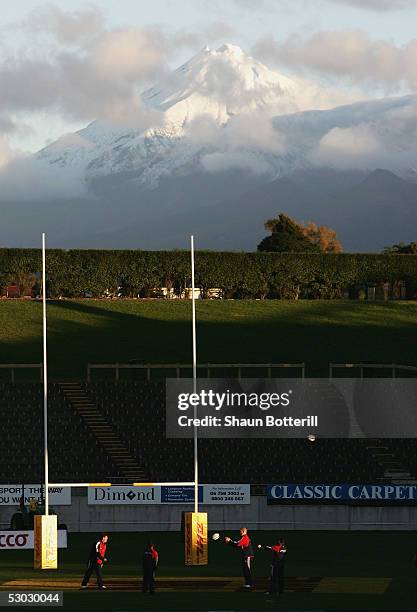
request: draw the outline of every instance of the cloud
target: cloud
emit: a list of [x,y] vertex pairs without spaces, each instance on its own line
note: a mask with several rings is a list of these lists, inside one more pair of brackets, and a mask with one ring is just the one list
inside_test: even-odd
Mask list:
[[407,103],[403,103],[383,111],[373,112],[371,103],[368,110],[368,117],[363,116],[361,121],[355,122],[355,115],[352,111],[349,126],[335,126],[326,131],[310,150],[307,156],[308,160],[315,165],[343,169],[355,169],[368,170],[378,168],[387,168],[395,171],[406,172],[416,167],[417,153],[417,97],[409,97]]
[[13,132],[17,129],[15,124],[10,117],[0,115],[0,135]]
[[234,2],[239,8],[247,10],[257,10],[255,11],[264,10],[268,10],[266,11],[272,10],[271,0],[234,0]]
[[340,4],[348,5],[362,9],[380,12],[396,11],[417,7],[417,0],[326,0],[329,2]]
[[8,164],[12,158],[13,157],[13,153],[10,147],[8,139],[3,136],[0,135],[0,170]]
[[[350,6],[369,11],[380,12],[399,11],[417,7],[417,0],[325,0],[325,2],[341,5]],[[261,10],[266,11],[272,11],[277,8],[278,2],[273,0],[234,0],[234,4],[240,9],[257,11]],[[279,10],[295,10],[294,4],[298,5],[297,10],[301,7],[305,7],[309,5],[309,0],[279,0]]]
[[[13,135],[19,134],[26,135],[31,134],[32,131],[30,127],[23,123],[17,125],[10,117],[6,116],[0,115],[0,169],[5,168],[16,159],[21,158],[23,154],[22,152],[13,148],[10,143],[10,140]],[[0,191],[0,199],[1,197],[1,189]]]
[[176,47],[182,48],[187,47],[191,49],[198,49],[210,43],[211,44],[233,37],[236,33],[235,27],[222,21],[214,21],[207,24],[203,29],[196,31],[184,30],[180,30],[174,33],[171,40],[172,51],[174,52]]
[[234,152],[224,152],[226,153],[217,152],[205,155],[201,159],[201,166],[208,172],[213,173],[226,172],[230,170],[244,170],[259,175],[269,175],[273,170],[272,166],[262,157],[258,157],[252,152],[236,151]]
[[226,125],[222,126],[218,124],[209,116],[201,116],[190,122],[185,132],[184,147],[192,146],[199,151],[204,151],[199,160],[202,166],[207,172],[223,172],[233,168],[245,169],[255,174],[274,174],[273,164],[268,161],[269,156],[280,155],[285,152],[285,140],[278,130],[274,128],[270,117],[259,112],[255,113],[248,113],[238,116],[232,117]]
[[226,125],[219,125],[210,115],[202,115],[189,122],[185,129],[184,138],[185,146],[192,145],[200,148],[211,147],[232,151],[242,148],[251,148],[277,154],[284,152],[285,146],[282,134],[274,127],[270,117],[259,112],[253,113],[247,113],[237,116],[231,117]]
[[188,137],[188,145],[194,145],[196,154],[202,151],[201,166],[209,172],[220,172],[233,168],[240,168],[270,177],[290,175],[293,171],[310,166],[329,167],[339,170],[358,169],[362,171],[384,168],[409,176],[410,171],[417,171],[417,96],[404,96],[363,102],[322,112],[312,112],[276,117],[271,120],[264,116],[259,124],[249,112],[245,118],[235,117],[223,128],[215,127],[209,117],[193,121],[192,130]]
[[17,50],[3,51],[0,61],[0,114],[21,113],[50,109],[69,119],[78,121],[102,118],[119,121],[124,117],[129,124],[136,119],[141,124],[145,123],[145,110],[140,100],[140,93],[145,87],[167,71],[168,62],[180,48],[200,46],[232,30],[220,21],[209,22],[202,30],[193,32],[182,30],[168,34],[160,27],[135,27],[131,26],[112,28],[107,27],[104,13],[98,8],[90,5],[76,11],[66,11],[56,6],[49,5],[30,13],[27,18],[9,28],[17,39],[24,37],[25,43]]
[[279,42],[270,37],[264,37],[257,42],[254,51],[264,59],[299,70],[313,71],[335,78],[344,78],[354,83],[376,85],[392,91],[406,87],[417,89],[417,39],[413,39],[403,46],[397,46],[392,42],[384,40],[374,40],[363,30],[345,30],[343,31],[327,31],[315,33],[308,38],[292,35],[283,42]]
[[52,166],[45,161],[28,156],[10,156],[6,158],[3,167],[1,167],[2,148],[0,139],[0,185],[1,201],[20,201],[47,200],[83,197],[87,195],[87,188],[83,177],[79,169],[69,167],[61,168],[56,164]]
[[0,63],[0,111],[18,113],[48,109],[59,110],[64,116],[79,120],[88,120],[98,117],[111,118],[125,114],[128,106],[133,114],[137,113],[138,88],[148,79],[164,69],[166,41],[160,33],[136,28],[127,28],[118,30],[94,32],[89,40],[72,50],[59,45],[46,57],[31,50],[16,57],[7,57]]
[[92,34],[95,32],[103,31],[105,27],[105,18],[103,13],[96,5],[88,5],[81,9],[72,11],[65,11],[55,5],[49,4],[45,6],[40,6],[30,12],[28,16],[23,20],[19,24],[22,29],[33,32],[46,33],[60,42],[68,44],[80,43],[91,40]]
[[41,153],[35,156],[19,150],[12,149],[6,137],[0,137],[0,202],[50,200],[68,198],[91,197],[88,191],[84,169],[81,165],[71,164],[64,167],[60,162],[71,148],[77,147],[77,151],[83,150],[88,154],[89,150],[94,148],[94,143],[87,141],[79,133],[64,135],[49,147],[52,151],[56,151],[56,159],[54,163],[50,163],[50,159],[44,159]]
[[356,168],[361,169],[366,168],[372,158],[374,164],[375,158],[381,155],[382,144],[368,125],[364,124],[348,128],[333,128],[321,139],[318,145],[310,154],[310,159],[315,165],[324,166],[336,167],[340,169],[349,169]]

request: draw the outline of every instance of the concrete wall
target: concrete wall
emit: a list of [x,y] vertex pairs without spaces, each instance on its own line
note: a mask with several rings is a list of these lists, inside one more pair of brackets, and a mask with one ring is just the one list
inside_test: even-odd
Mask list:
[[[291,505],[287,506],[267,506],[266,497],[252,497],[251,505],[242,506],[201,506],[200,510],[209,512],[209,528],[221,531],[236,529],[245,524],[251,529],[280,530],[332,530],[417,530],[417,507],[354,507],[340,505],[316,506]],[[180,530],[182,511],[193,511],[193,505],[117,506],[113,505],[91,506],[87,504],[86,491],[78,493],[73,492],[71,506],[58,506],[59,521],[67,524],[69,531],[96,532],[101,530],[116,531],[137,531]],[[14,510],[12,506],[0,508],[0,528],[7,528]]]

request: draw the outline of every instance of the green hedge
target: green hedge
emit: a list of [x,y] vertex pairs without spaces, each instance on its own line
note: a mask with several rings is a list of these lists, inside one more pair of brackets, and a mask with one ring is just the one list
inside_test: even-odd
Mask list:
[[[348,290],[353,297],[358,286],[372,283],[379,285],[385,282],[405,281],[409,298],[417,294],[417,255],[288,253],[281,254],[267,253],[196,252],[196,286],[200,287],[205,297],[209,288],[219,288],[225,298],[281,298],[290,299],[301,297],[332,299],[345,296]],[[173,288],[177,296],[190,282],[190,253],[183,251],[59,250],[49,249],[47,255],[48,297],[80,297],[87,293],[94,297],[101,297],[107,293],[116,295],[121,287],[124,296],[149,296],[153,288],[164,287]],[[41,268],[41,251],[33,249],[0,249],[0,288],[14,282],[24,284],[25,275],[32,279],[35,274],[38,279]]]

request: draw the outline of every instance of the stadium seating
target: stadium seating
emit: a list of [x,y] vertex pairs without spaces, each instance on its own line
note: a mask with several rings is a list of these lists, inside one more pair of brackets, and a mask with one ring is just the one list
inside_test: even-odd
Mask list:
[[[306,440],[288,439],[243,440],[235,439],[206,440],[201,439],[199,443],[200,455],[200,478],[202,482],[240,482],[249,480],[253,483],[263,484],[275,482],[378,482],[384,479],[384,469],[367,449],[369,442],[363,439],[341,440],[319,440],[313,443]],[[165,388],[162,382],[138,382],[113,382],[85,383],[84,388],[95,400],[99,408],[128,446],[131,452],[146,469],[151,480],[189,481],[193,479],[193,440],[165,439]]]
[[[199,440],[200,482],[250,482],[255,485],[279,482],[381,482],[387,478],[386,468],[369,449],[370,445],[387,444],[390,452],[413,477],[417,477],[417,443],[413,440],[370,441],[361,439],[343,440],[318,440],[313,443],[306,440],[288,439],[242,440],[236,439]],[[131,454],[143,468],[150,481],[193,481],[193,440],[166,439],[165,434],[165,388],[163,383],[150,381],[82,383],[87,397],[95,402],[99,410]],[[3,428],[3,438],[0,447],[0,478],[2,483],[39,482],[43,478],[43,410],[42,385],[38,383],[0,383],[0,417]],[[58,383],[51,383],[48,388],[50,476],[51,482],[109,481],[124,478],[122,474],[73,407]]]
[[[0,417],[3,429],[2,443],[0,447],[0,479],[2,483],[36,483],[42,481],[44,472],[43,437],[43,386],[38,383],[0,383]],[[95,480],[98,474],[102,476],[120,475],[110,459],[98,444],[93,435],[67,402],[58,384],[53,383],[48,386],[48,414],[49,468],[50,482],[87,482]]]

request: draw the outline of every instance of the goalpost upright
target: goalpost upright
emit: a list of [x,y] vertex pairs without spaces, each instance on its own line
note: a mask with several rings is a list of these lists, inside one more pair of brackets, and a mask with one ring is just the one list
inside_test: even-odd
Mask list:
[[48,396],[47,337],[46,296],[46,237],[44,232],[42,235],[42,315],[43,337],[43,399],[44,457],[44,492],[45,514],[41,515],[35,515],[34,520],[34,567],[37,569],[56,569],[58,564],[57,519],[56,515],[49,515],[49,468],[48,445]]
[[[194,236],[191,236],[191,270],[192,292],[192,348],[193,370],[193,393],[196,393],[197,387],[196,380],[197,382],[197,354],[196,331],[196,321],[195,298],[195,266],[194,243]],[[195,424],[194,427],[194,439],[193,437],[194,445],[194,512],[198,513],[199,508],[198,491],[198,480],[199,476],[198,467],[198,430]],[[194,409],[194,422],[196,422],[197,414],[197,407],[195,404]]]
[[43,323],[43,415],[44,437],[44,470],[45,490],[44,494],[45,506],[45,515],[49,516],[49,474],[48,451],[48,394],[47,385],[48,381],[47,360],[47,330],[46,307],[46,241],[45,232],[42,235],[42,301]]
[[[185,513],[185,565],[206,565],[208,562],[208,553],[207,536],[208,524],[207,513],[203,513],[199,512],[199,474],[198,451],[198,428],[195,423],[197,418],[197,407],[195,404],[194,409],[194,428],[193,432],[194,452],[194,512],[189,512]],[[195,261],[194,236],[191,236],[191,262],[192,314],[192,347],[193,369],[193,393],[197,392],[197,349],[196,326],[195,289]]]

